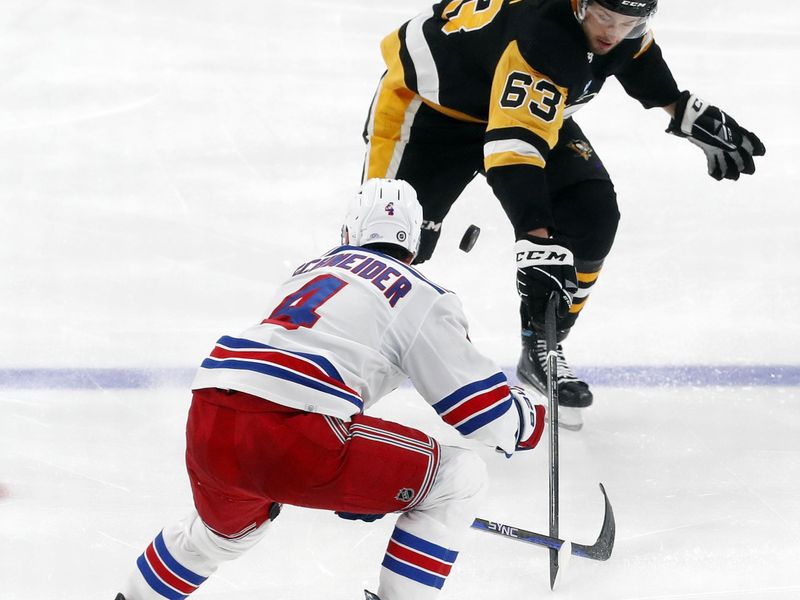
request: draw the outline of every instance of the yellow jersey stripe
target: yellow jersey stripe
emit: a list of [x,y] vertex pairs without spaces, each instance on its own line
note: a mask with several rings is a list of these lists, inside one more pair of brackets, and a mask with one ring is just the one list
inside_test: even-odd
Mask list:
[[545,166],[545,161],[539,156],[522,155],[515,152],[502,152],[494,153],[484,158],[484,165],[486,170],[496,167],[514,165],[527,164],[542,168]]
[[[368,154],[368,170],[365,178],[386,177],[392,175],[389,171],[397,145],[401,138],[401,133],[408,115],[409,108],[416,97],[415,93],[405,87],[403,66],[400,60],[400,39],[398,30],[383,39],[381,47],[388,69],[379,87],[368,126],[369,141]],[[381,115],[377,120],[374,115]]]

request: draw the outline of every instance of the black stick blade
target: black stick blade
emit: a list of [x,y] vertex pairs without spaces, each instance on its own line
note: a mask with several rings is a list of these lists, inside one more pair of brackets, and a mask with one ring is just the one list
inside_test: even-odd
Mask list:
[[602,483],[599,486],[604,497],[605,503],[605,510],[604,519],[600,534],[594,545],[586,548],[588,558],[604,561],[611,557],[614,545],[616,525],[613,510],[609,499]]
[[[572,542],[570,551],[572,555],[599,561],[608,560],[612,554],[615,538],[615,520],[612,507],[604,487],[601,483],[600,488],[603,494],[605,503],[605,514],[601,531],[595,543],[591,545],[585,545]],[[489,520],[480,518],[476,518],[470,527],[507,538],[526,543],[545,547],[555,551],[560,550],[565,541],[558,538]]]

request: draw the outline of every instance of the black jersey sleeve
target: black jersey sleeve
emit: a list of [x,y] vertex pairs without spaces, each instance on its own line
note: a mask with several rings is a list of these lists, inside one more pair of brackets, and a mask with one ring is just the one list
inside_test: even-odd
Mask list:
[[549,196],[547,190],[544,169],[524,164],[515,164],[496,167],[487,172],[487,179],[514,229],[515,236],[541,227],[552,228],[553,220]]
[[569,73],[572,66],[562,57],[556,61],[553,56],[559,54],[557,45],[549,43],[549,38],[540,38],[534,41],[523,41],[524,55],[519,42],[514,41],[509,44],[495,67],[489,104],[488,120],[484,143],[484,166],[488,181],[517,233],[522,233],[541,227],[551,227],[553,222],[548,192],[546,188],[544,170],[550,150],[555,146],[562,125],[569,89],[564,72]]
[[661,49],[653,39],[652,32],[648,32],[643,38],[640,48],[633,57],[616,75],[628,95],[638,100],[646,108],[666,106],[676,101],[680,95],[680,91],[670,69],[663,57]]

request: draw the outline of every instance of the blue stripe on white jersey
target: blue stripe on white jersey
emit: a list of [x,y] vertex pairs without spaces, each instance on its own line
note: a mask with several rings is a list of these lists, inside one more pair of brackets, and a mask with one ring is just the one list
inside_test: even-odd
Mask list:
[[[363,400],[357,393],[346,385],[339,374],[327,360],[315,354],[292,352],[249,340],[224,336],[215,346],[210,356],[202,362],[199,377],[203,372],[216,373],[228,371],[255,373],[293,384],[344,400],[354,407],[358,413],[363,410]],[[236,379],[229,379],[215,383],[216,387],[229,387],[234,390],[239,383]],[[326,365],[333,372],[333,376],[322,366]],[[307,406],[316,403],[303,401]]]
[[512,402],[507,386],[507,379],[501,371],[487,378],[465,385],[432,406],[444,421],[456,428],[461,434],[466,436],[502,417],[512,407]]
[[255,363],[229,359],[219,360],[208,358],[201,363],[201,367],[205,369],[219,369],[248,370],[271,376],[304,386],[314,390],[332,395],[343,399],[352,404],[361,412],[363,408],[363,401],[357,396],[342,391],[313,379],[298,374],[283,368],[272,365]]
[[223,336],[217,341],[217,345],[233,349],[241,350],[253,348],[276,350],[285,353],[302,357],[314,363],[328,375],[332,378],[343,383],[345,382],[335,367],[329,360],[319,355],[301,352],[290,351],[273,347],[265,344],[242,338],[235,338],[228,336]]
[[473,382],[457,390],[434,405],[437,413],[442,414],[456,405],[466,398],[491,389],[508,381],[503,372],[499,372],[483,380]]
[[512,407],[512,401],[509,397],[501,403],[484,412],[477,415],[469,420],[458,426],[457,429],[462,435],[466,436],[494,421],[506,413]]

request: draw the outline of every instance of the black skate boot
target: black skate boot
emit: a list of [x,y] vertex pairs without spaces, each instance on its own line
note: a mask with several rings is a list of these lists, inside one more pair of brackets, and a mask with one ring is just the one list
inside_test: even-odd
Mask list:
[[[567,429],[578,430],[582,427],[582,418],[579,411],[574,409],[586,408],[592,404],[593,396],[587,384],[576,377],[566,361],[560,342],[557,346],[558,368],[558,393],[559,407],[566,409],[559,412],[561,425]],[[531,330],[524,330],[522,337],[522,351],[517,368],[517,375],[522,383],[531,387],[542,395],[547,396],[547,377],[546,370],[547,362],[546,341]]]
[[380,600],[380,598],[376,595],[372,593],[367,590],[364,590],[365,596],[365,600]]
[[126,600],[123,594],[119,593],[118,593],[115,599],[116,600]]

